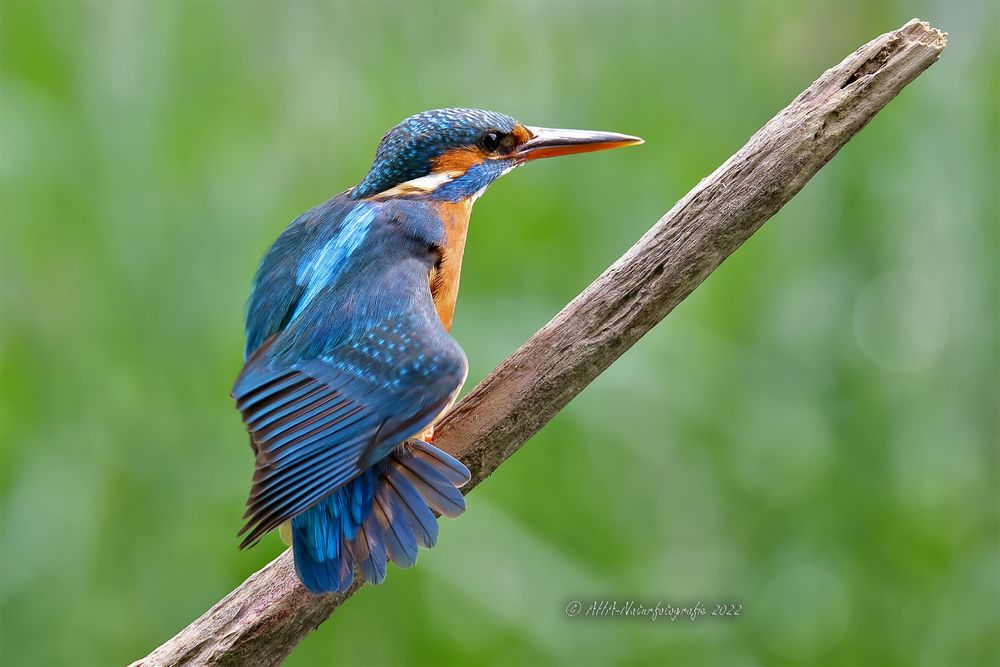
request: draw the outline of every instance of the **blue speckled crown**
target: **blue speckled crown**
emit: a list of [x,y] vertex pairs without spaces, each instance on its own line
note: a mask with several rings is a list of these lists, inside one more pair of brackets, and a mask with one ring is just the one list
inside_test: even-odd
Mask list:
[[492,129],[505,133],[512,132],[518,122],[509,116],[485,110],[457,108],[426,111],[409,117],[397,125],[384,135],[378,147],[373,166],[363,181],[355,189],[351,197],[356,199],[371,196],[401,183],[428,175],[432,168],[432,159],[440,155],[447,149],[474,144],[485,131]]

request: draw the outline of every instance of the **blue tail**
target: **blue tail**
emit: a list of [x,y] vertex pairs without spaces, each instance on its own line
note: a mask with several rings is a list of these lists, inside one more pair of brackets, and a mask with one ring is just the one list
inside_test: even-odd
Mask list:
[[377,585],[385,579],[387,557],[401,567],[409,567],[416,562],[418,546],[431,547],[437,542],[438,529],[434,512],[455,518],[465,510],[465,501],[458,489],[470,480],[471,475],[463,464],[430,444],[414,439],[396,449],[390,456],[370,468],[292,520],[292,540],[295,565],[300,579],[307,589],[316,594],[346,591],[352,585],[355,564],[366,581]]

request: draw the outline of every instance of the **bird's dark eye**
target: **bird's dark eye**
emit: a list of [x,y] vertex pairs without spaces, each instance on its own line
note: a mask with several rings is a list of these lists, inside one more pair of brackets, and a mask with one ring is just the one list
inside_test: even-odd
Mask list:
[[482,135],[479,141],[479,145],[485,152],[492,153],[496,152],[500,148],[502,135],[498,132],[490,131]]
[[484,152],[499,155],[506,155],[512,152],[517,146],[517,139],[515,135],[491,130],[482,135],[478,141],[478,145]]

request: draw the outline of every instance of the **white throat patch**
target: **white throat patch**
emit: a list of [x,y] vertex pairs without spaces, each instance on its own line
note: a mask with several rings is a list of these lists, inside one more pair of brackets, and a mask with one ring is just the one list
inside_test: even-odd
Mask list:
[[[450,170],[430,174],[403,182],[391,188],[372,196],[371,199],[377,200],[409,195],[429,194],[441,187],[465,175],[467,172],[463,170]],[[504,176],[522,163],[517,162],[505,168],[497,178]],[[472,202],[476,201],[485,191],[489,184],[471,195]]]
[[439,187],[448,183],[464,175],[465,171],[452,170],[434,173],[401,183],[389,189],[379,193],[372,198],[376,199],[389,198],[398,196],[429,193],[434,191]]

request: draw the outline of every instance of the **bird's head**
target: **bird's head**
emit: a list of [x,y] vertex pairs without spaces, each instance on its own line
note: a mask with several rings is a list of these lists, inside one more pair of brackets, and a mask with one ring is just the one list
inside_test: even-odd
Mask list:
[[493,181],[526,161],[538,158],[601,150],[642,143],[642,139],[624,134],[576,130],[558,130],[524,125],[508,115],[478,109],[438,109],[410,116],[385,134],[378,147],[373,166],[365,178],[352,192],[352,198],[385,197],[418,197],[455,202],[479,195]]

